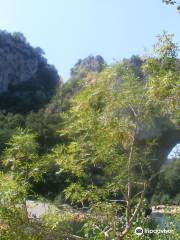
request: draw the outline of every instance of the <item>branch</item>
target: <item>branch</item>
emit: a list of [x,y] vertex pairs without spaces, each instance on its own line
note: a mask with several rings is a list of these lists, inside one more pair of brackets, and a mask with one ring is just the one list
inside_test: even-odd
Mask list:
[[123,239],[127,234],[129,231],[131,227],[132,222],[137,214],[139,210],[139,209],[141,206],[143,198],[143,195],[144,191],[142,191],[142,193],[138,203],[131,217],[128,226],[127,224],[124,230],[125,231],[121,231],[123,232],[119,234],[119,232],[117,236],[119,240]]
[[68,234],[68,236],[75,239],[79,239],[84,240],[88,238],[84,238],[76,235],[70,234]]
[[131,110],[132,111],[135,118],[139,117],[138,116],[138,115],[135,111],[131,104],[129,104],[129,106]]
[[134,212],[131,217],[130,222],[131,224],[138,211],[141,205],[143,199],[143,195],[145,190],[145,188],[142,192],[140,199],[134,211]]
[[141,205],[143,198],[144,193],[146,188],[146,183],[144,183],[144,187],[141,193],[141,196],[139,202],[136,207],[134,213],[132,215],[130,222],[132,222],[138,211]]
[[125,200],[108,200],[111,202],[123,202],[127,203],[127,201]]

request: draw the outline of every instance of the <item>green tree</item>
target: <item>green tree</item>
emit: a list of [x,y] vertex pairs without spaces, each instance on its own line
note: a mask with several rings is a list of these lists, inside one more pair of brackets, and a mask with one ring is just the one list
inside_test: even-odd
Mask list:
[[[69,112],[65,115],[65,129],[60,131],[60,135],[66,137],[70,141],[66,144],[57,146],[54,151],[54,157],[57,161],[60,167],[60,173],[64,172],[69,174],[69,186],[65,189],[64,193],[67,200],[76,205],[87,206],[91,209],[90,225],[93,230],[87,233],[89,238],[96,235],[97,239],[111,238],[122,239],[132,231],[134,222],[136,222],[136,217],[139,213],[143,203],[144,194],[149,182],[154,176],[151,166],[151,151],[155,144],[154,140],[150,141],[145,141],[142,145],[138,145],[138,140],[137,136],[141,135],[142,129],[146,129],[150,121],[156,117],[169,117],[173,120],[178,113],[179,105],[179,71],[177,67],[177,45],[172,42],[172,35],[164,33],[158,37],[158,41],[154,48],[154,56],[146,59],[143,67],[146,78],[143,82],[139,80],[130,65],[125,62],[115,64],[105,69],[97,76],[95,80],[84,83],[84,87],[72,100],[72,107]],[[117,205],[118,201],[124,204]],[[104,220],[100,221],[98,216]]]
[[[38,153],[38,146],[36,141],[36,137],[35,135],[30,133],[26,130],[18,129],[17,131],[11,138],[7,144],[7,148],[4,150],[3,159],[4,170],[10,172],[14,178],[15,179],[19,181],[19,184],[25,183],[29,192],[32,190],[32,183],[34,182],[38,182],[42,177],[42,175],[46,165],[39,156]],[[22,202],[26,216],[27,222],[28,220],[28,215],[26,203],[26,199]]]
[[0,173],[0,231],[1,239],[4,240],[20,239],[20,237],[23,237],[23,233],[21,232],[23,224],[24,223],[26,223],[27,218],[26,214],[21,207],[22,201],[23,203],[26,198],[27,192],[27,187],[25,183],[21,181],[21,185],[11,174],[6,174]]
[[148,94],[150,99],[153,103],[153,105],[157,105],[161,114],[177,121],[177,125],[179,123],[180,115],[179,107],[180,99],[180,92],[179,88],[180,82],[180,74],[178,54],[179,49],[177,44],[173,40],[174,34],[168,34],[167,32],[163,32],[163,34],[158,36],[158,42],[154,46],[153,53],[152,51],[153,56],[146,59],[145,63],[143,67],[144,71],[147,75],[148,89]]
[[[35,240],[56,239],[59,240],[62,235],[58,235],[55,239],[53,230],[54,224],[53,220],[58,217],[56,214],[55,218],[53,213],[48,213],[48,218],[51,222],[46,222],[47,217],[46,215],[46,219],[38,220],[40,219],[29,220],[27,217],[27,212],[23,205],[26,200],[28,195],[28,189],[29,187],[26,182],[23,181],[19,182],[19,177],[17,180],[12,173],[4,174],[0,171],[0,240],[15,240],[13,239],[21,240]],[[61,223],[63,225],[65,222]]]
[[[112,66],[104,70],[99,76],[97,80],[86,85],[83,90],[74,97],[71,110],[65,117],[66,126],[64,130],[60,131],[60,134],[69,138],[69,143],[63,146],[57,146],[54,151],[54,157],[57,161],[60,167],[60,173],[65,172],[70,174],[70,179],[71,183],[64,191],[66,199],[70,200],[74,205],[91,206],[91,209],[99,209],[104,203],[104,211],[112,216],[104,221],[106,231],[102,234],[107,234],[118,239],[122,239],[127,235],[130,230],[143,201],[144,194],[148,181],[145,175],[145,169],[148,164],[147,159],[151,147],[151,143],[147,143],[143,150],[138,148],[136,142],[136,135],[139,131],[140,125],[149,119],[148,100],[146,85],[139,82],[132,70],[127,64],[119,63]],[[122,222],[118,217],[118,208],[124,217]],[[101,218],[105,218],[103,210]],[[118,205],[119,200],[124,205]],[[134,172],[139,171],[139,176]],[[95,218],[99,225],[98,218]]]
[[28,181],[34,179],[32,180],[38,181],[41,176],[41,172],[42,168],[43,165],[42,160],[38,155],[38,145],[36,141],[36,137],[34,134],[30,133],[26,130],[18,129],[17,131],[11,138],[7,144],[7,148],[5,150],[3,156],[4,160],[3,162],[5,167],[11,171],[12,171],[15,176],[19,178],[24,180],[26,182],[30,182]]

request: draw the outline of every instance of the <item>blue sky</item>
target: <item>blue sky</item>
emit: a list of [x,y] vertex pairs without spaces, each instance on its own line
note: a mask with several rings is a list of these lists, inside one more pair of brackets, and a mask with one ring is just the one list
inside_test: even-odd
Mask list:
[[161,0],[28,0],[0,0],[0,29],[12,32],[17,31],[22,32],[33,46],[40,46],[45,52],[49,62],[55,65],[61,75],[66,79],[68,78],[70,69],[76,62],[79,58],[83,58],[91,54],[101,54],[108,63],[121,59],[125,57],[129,57],[133,54],[143,54],[145,49],[150,49],[155,40],[155,36],[165,30],[176,35],[175,41],[180,44],[180,16],[174,7],[164,5]]

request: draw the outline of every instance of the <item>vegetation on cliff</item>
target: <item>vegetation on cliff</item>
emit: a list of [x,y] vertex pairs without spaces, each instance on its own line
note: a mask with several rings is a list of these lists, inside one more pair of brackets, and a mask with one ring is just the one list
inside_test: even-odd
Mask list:
[[[33,77],[23,82],[10,84],[9,88],[1,93],[0,112],[1,169],[0,180],[0,232],[3,240],[20,239],[110,239],[136,239],[134,233],[136,227],[157,228],[156,224],[147,219],[144,215],[150,202],[159,203],[168,203],[175,200],[179,205],[179,190],[180,182],[178,177],[179,163],[178,159],[165,165],[169,151],[180,140],[179,133],[180,72],[178,54],[178,47],[173,41],[173,35],[164,32],[160,35],[151,55],[145,58],[134,56],[108,66],[101,56],[90,56],[84,60],[79,60],[72,70],[71,80],[61,84],[57,84],[58,77],[55,69],[47,64],[42,55],[37,53],[42,62]],[[65,203],[71,205],[75,211],[62,211],[60,215],[52,211],[44,215],[43,219],[29,218],[26,203],[27,198],[36,200],[41,196],[45,200],[52,200],[58,207]],[[21,35],[10,36],[15,41],[25,41]],[[168,235],[170,240],[180,236],[175,230],[172,235]],[[148,235],[143,239],[157,239],[157,235]],[[158,240],[165,236],[158,236]],[[30,46],[24,43],[29,50]],[[81,212],[76,213],[80,207]],[[162,198],[158,199],[158,193]]]

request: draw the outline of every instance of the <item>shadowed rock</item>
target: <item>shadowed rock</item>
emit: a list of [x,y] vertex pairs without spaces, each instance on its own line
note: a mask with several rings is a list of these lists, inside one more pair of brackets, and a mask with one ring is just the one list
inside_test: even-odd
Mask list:
[[[54,66],[48,64],[43,51],[41,48],[35,48],[30,45],[25,38],[22,33],[15,33],[11,34],[5,31],[0,31],[0,108],[12,112],[27,112],[36,108],[40,108],[49,101],[52,96],[57,85],[60,83],[58,74]],[[23,102],[25,105],[24,107]]]

